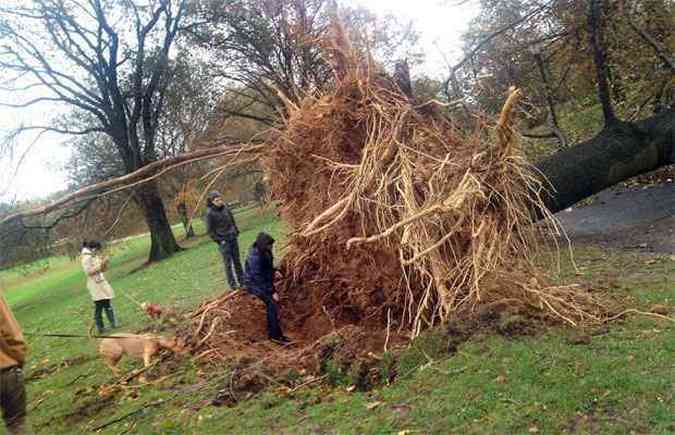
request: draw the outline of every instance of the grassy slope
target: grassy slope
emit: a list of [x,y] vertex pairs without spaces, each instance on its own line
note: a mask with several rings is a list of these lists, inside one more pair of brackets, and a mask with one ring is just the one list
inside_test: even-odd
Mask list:
[[[457,355],[418,362],[419,367],[391,386],[364,393],[349,393],[343,388],[305,388],[290,396],[268,391],[231,409],[204,406],[230,379],[224,369],[204,374],[186,359],[173,376],[158,387],[144,386],[132,388],[101,409],[96,409],[98,385],[114,380],[98,359],[85,359],[83,363],[59,367],[52,375],[29,382],[31,420],[41,433],[79,433],[138,410],[133,416],[107,427],[102,433],[279,433],[335,432],[340,433],[397,433],[404,430],[425,433],[546,433],[572,432],[627,433],[668,433],[674,430],[672,424],[675,341],[675,327],[670,323],[640,317],[614,323],[607,334],[594,337],[590,345],[573,346],[567,342],[568,330],[552,330],[541,336],[515,339],[496,337],[476,337],[461,347]],[[113,257],[110,279],[120,295],[125,291],[137,298],[185,307],[222,290],[225,286],[219,257],[213,245],[204,241],[169,260],[130,274],[144,262],[147,239],[133,240]],[[58,260],[50,273],[9,289],[7,296],[25,330],[84,332],[90,323],[91,306],[78,265]],[[584,279],[631,298],[643,310],[653,303],[674,303],[675,261],[585,248],[576,255]],[[32,355],[27,375],[79,355],[94,356],[94,345],[85,339],[51,339],[31,337]],[[280,234],[280,222],[248,212],[238,218],[243,231],[241,244],[244,251],[260,228]],[[148,323],[134,305],[120,296],[114,303],[127,330],[139,329]],[[22,281],[10,272],[3,272],[6,283]],[[158,400],[168,401],[156,407],[143,406]],[[66,418],[78,408],[78,416]],[[126,368],[139,365],[128,361]]]
[[[159,264],[143,268],[150,240],[144,236],[112,247],[110,272],[106,274],[117,294],[112,304],[124,331],[136,331],[148,324],[147,317],[123,294],[128,294],[140,301],[151,301],[180,308],[193,306],[203,299],[222,292],[226,287],[221,259],[216,247],[208,238],[202,237],[189,249]],[[92,323],[93,306],[85,286],[85,278],[78,261],[71,262],[66,258],[51,258],[50,262],[52,266],[48,272],[29,280],[12,270],[0,272],[0,282],[6,290],[5,296],[26,333],[57,333],[85,334]],[[70,339],[27,336],[31,351],[27,369],[27,376],[39,369],[50,368],[66,360],[84,356],[85,363],[60,368],[52,375],[29,383],[30,414],[37,430],[47,433],[73,433],[77,431],[63,420],[63,416],[73,411],[78,402],[78,390],[111,381],[110,371],[93,358],[96,354],[95,344],[88,339]],[[244,210],[238,217],[241,232],[240,247],[244,256],[259,230],[281,235],[281,223],[268,214],[259,215],[256,210]],[[203,232],[202,226],[198,224],[196,229],[199,234]]]

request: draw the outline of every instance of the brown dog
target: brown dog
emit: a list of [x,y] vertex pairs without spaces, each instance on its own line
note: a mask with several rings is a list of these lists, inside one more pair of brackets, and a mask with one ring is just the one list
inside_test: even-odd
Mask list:
[[145,302],[141,304],[141,307],[150,318],[155,319],[159,319],[162,315],[164,313],[164,309],[159,304],[151,303],[147,303]]
[[[174,337],[169,338],[151,335],[124,334],[120,333],[100,340],[99,351],[105,362],[111,369],[115,375],[119,375],[119,369],[117,366],[123,355],[127,355],[133,358],[142,359],[146,368],[150,365],[152,357],[156,355],[161,349],[167,349],[177,353],[183,353],[186,349],[185,342],[181,339]],[[143,375],[139,379],[144,380]]]

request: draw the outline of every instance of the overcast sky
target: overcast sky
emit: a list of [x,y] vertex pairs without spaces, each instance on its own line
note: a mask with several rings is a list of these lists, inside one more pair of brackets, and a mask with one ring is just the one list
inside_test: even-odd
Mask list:
[[[447,63],[459,59],[461,46],[461,35],[466,29],[469,21],[476,14],[477,8],[471,3],[459,6],[452,6],[460,2],[456,0],[348,0],[356,4],[362,5],[382,15],[390,13],[396,16],[403,22],[411,21],[421,37],[421,46],[425,53],[425,62],[423,72],[441,79],[447,68]],[[15,177],[14,169],[8,166],[5,160],[0,167],[0,201],[16,198],[20,199],[45,196],[66,187],[66,180],[64,174],[57,171],[69,157],[68,149],[61,144],[68,138],[55,134],[45,134],[36,141],[34,135],[25,135],[20,138],[15,162],[24,150],[31,147]],[[23,125],[43,125],[61,113],[58,107],[45,107],[38,109],[27,109],[19,111],[0,107],[0,129],[11,129]]]

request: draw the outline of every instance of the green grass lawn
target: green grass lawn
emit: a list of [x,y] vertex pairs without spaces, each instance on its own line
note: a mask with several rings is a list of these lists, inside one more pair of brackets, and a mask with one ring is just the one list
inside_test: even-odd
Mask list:
[[[120,418],[100,432],[108,434],[353,433],[640,433],[672,433],[675,372],[675,328],[672,322],[638,316],[616,322],[586,345],[573,345],[566,339],[573,331],[555,327],[539,336],[510,339],[499,336],[477,336],[461,346],[455,355],[429,354],[421,359],[408,358],[406,377],[368,392],[348,392],[345,387],[306,387],[290,395],[268,390],[233,407],[212,407],[208,402],[228,383],[229,371],[223,367],[205,371],[186,358],[179,362],[171,377],[155,386],[132,383],[109,402],[99,397],[99,386],[116,380],[96,356],[95,344],[88,339],[65,339],[28,336],[32,352],[27,366],[30,420],[38,434],[84,433]],[[119,296],[113,302],[124,331],[135,331],[149,326],[149,320],[123,294],[180,308],[190,307],[226,288],[220,257],[214,244],[205,238],[192,242],[190,248],[163,262],[143,268],[149,243],[146,236],[112,247],[112,261],[108,277]],[[54,257],[47,272],[25,277],[13,270],[0,272],[0,280],[15,314],[27,333],[59,332],[85,334],[91,323],[93,309],[78,262]],[[654,302],[671,306],[675,297],[675,261],[670,258],[585,248],[577,251],[578,278],[629,300],[636,307],[646,311]],[[243,256],[259,230],[267,230],[283,242],[283,225],[270,214],[260,215],[254,210],[245,210],[236,215],[242,233],[240,240]],[[576,274],[566,261],[563,274],[573,278]],[[139,367],[141,363],[125,361],[123,369]]]
[[[96,344],[88,339],[58,338],[31,336],[32,333],[62,333],[86,335],[93,321],[93,305],[85,285],[85,277],[78,260],[73,262],[63,256],[49,259],[50,268],[43,274],[32,274],[29,279],[14,270],[0,272],[0,284],[5,290],[5,296],[22,326],[30,345],[30,355],[26,370],[28,378],[34,372],[47,368],[56,370],[53,374],[28,383],[31,419],[37,431],[44,433],[77,433],[81,431],[62,418],[79,406],[78,397],[84,389],[112,381],[111,372],[96,359]],[[112,302],[123,331],[135,331],[148,326],[148,319],[135,304],[123,295],[128,294],[136,300],[156,302],[181,309],[196,305],[203,299],[222,292],[227,288],[220,255],[215,244],[206,236],[190,242],[190,248],[161,263],[145,267],[150,239],[146,236],[116,244],[109,249],[111,263],[107,277],[118,295]],[[280,249],[283,245],[282,224],[270,214],[259,214],[256,209],[246,209],[236,214],[241,233],[239,241],[243,257],[259,231],[266,231],[281,237]],[[204,234],[202,222],[195,222],[197,234]],[[177,232],[177,237],[183,238],[182,232]]]

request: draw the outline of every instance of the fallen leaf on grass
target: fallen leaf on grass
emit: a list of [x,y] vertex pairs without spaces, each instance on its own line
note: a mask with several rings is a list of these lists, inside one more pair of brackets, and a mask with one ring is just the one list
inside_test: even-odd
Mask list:
[[666,316],[669,315],[669,307],[663,304],[655,304],[650,307],[650,312]]
[[368,410],[372,410],[379,406],[383,404],[384,403],[380,401],[376,401],[368,404],[367,407]]
[[391,410],[400,417],[404,417],[411,411],[411,407],[407,405],[403,404],[399,404],[401,405],[393,405],[391,406]]
[[585,334],[583,333],[579,333],[568,337],[568,343],[574,345],[586,345],[590,344],[592,340],[590,335]]

